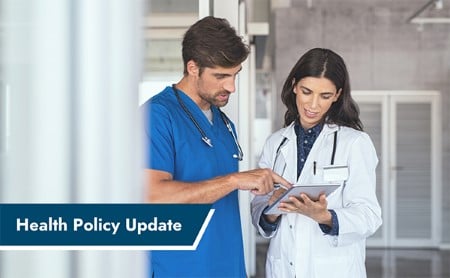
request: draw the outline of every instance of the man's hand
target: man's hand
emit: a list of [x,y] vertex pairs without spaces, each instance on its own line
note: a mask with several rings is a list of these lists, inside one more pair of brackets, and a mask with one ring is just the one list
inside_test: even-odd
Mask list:
[[267,169],[256,169],[232,174],[233,177],[234,178],[239,190],[247,190],[251,191],[254,195],[264,195],[274,190],[274,184],[281,184],[288,188],[292,186],[289,182],[282,177],[277,174],[270,169],[266,168]]

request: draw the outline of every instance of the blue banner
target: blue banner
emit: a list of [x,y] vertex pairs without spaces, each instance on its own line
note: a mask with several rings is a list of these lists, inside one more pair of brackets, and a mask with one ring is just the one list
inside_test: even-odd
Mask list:
[[169,204],[0,204],[0,249],[11,249],[15,246],[23,248],[28,247],[63,246],[67,249],[83,249],[82,246],[91,247],[113,246],[126,247],[139,247],[134,249],[159,250],[195,250],[214,212],[210,205],[192,204],[187,205]]

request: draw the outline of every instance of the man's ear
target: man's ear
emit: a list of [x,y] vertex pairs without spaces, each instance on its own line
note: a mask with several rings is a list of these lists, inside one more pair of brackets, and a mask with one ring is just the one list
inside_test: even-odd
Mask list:
[[187,62],[187,68],[186,66],[188,74],[191,75],[198,76],[199,71],[199,67],[197,65],[195,61],[191,60]]

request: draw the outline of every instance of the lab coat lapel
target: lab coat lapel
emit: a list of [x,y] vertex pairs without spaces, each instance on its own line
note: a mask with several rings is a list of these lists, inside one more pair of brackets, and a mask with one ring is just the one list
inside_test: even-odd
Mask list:
[[296,136],[294,128],[294,122],[282,133],[282,138],[287,138],[287,143],[280,149],[282,157],[286,163],[286,168],[283,177],[289,181],[289,182],[294,183],[297,181],[297,149]]

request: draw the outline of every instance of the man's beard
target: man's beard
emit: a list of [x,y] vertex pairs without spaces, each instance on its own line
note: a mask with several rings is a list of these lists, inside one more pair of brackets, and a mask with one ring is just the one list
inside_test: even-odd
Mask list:
[[[228,103],[229,99],[231,93],[227,91],[224,91],[216,93],[215,94],[211,96],[209,95],[200,95],[201,98],[205,101],[214,106],[218,107],[222,107],[226,105]],[[227,95],[227,97],[226,99],[220,100],[221,96],[222,95]]]

